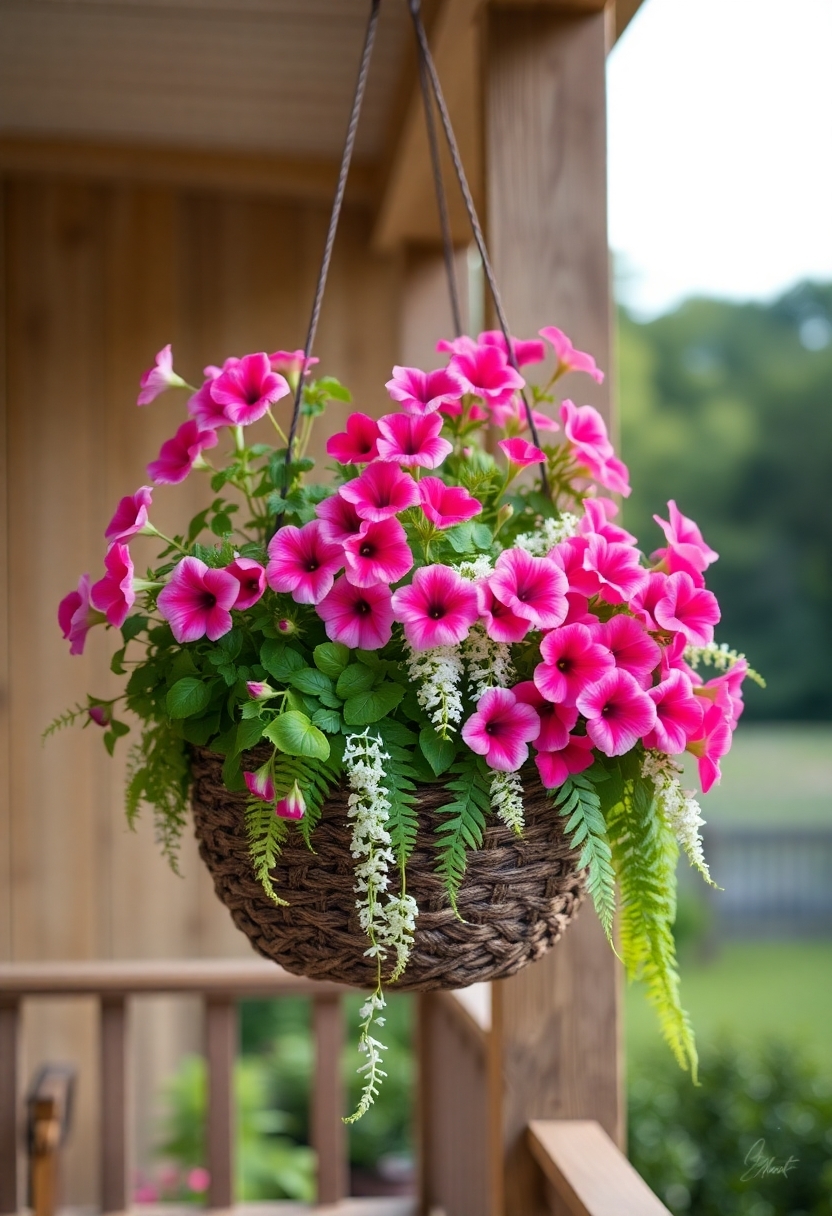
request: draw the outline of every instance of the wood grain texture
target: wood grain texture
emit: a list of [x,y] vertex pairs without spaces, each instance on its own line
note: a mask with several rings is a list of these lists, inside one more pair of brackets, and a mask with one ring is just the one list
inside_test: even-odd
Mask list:
[[208,1084],[207,1093],[206,1160],[210,1181],[207,1198],[209,1209],[230,1209],[234,1202],[236,1126],[234,1094],[234,1066],[238,1049],[238,1022],[236,1001],[230,997],[211,996],[206,1000],[205,1019]]
[[20,1028],[20,1011],[19,1002],[13,998],[0,999],[0,1214],[16,1213],[19,1207],[20,1151],[18,1091],[19,1086]]
[[128,1087],[128,1009],[125,997],[109,995],[100,1001],[100,1102],[99,1109],[100,1131],[100,1201],[102,1213],[116,1213],[126,1211],[130,1208],[130,1160],[128,1114],[130,1107]]
[[344,1110],[344,1096],[341,1072],[341,1058],[344,1041],[344,1019],[340,995],[332,995],[313,999],[313,1035],[315,1060],[311,1108],[312,1145],[317,1155],[317,1201],[318,1205],[339,1203],[348,1193],[347,1152],[346,1128],[343,1122]]
[[529,1143],[535,1159],[566,1211],[574,1216],[670,1216],[669,1211],[649,1188],[597,1122],[586,1120],[533,1121],[528,1128]]

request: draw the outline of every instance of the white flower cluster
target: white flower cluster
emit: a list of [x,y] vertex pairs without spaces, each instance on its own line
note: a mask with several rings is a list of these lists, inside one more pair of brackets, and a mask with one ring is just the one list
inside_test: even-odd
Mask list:
[[482,554],[472,559],[461,562],[451,567],[461,576],[468,581],[476,581],[487,578],[493,571],[493,564],[491,559],[488,555]]
[[490,792],[492,807],[501,821],[518,835],[522,833],[524,823],[523,785],[518,773],[494,770],[491,775]]
[[504,643],[497,642],[488,635],[483,624],[479,621],[471,627],[468,635],[459,646],[467,669],[468,685],[476,702],[488,688],[510,688],[516,681],[516,672],[511,659],[510,647]]
[[[739,662],[745,660],[747,664],[746,655],[729,648],[726,643],[719,644],[713,642],[701,647],[690,645],[685,648],[684,659],[694,670],[698,669],[700,663],[722,672],[728,671]],[[747,665],[746,672],[747,676],[761,687],[766,688],[766,682],[759,673]]]
[[578,534],[579,518],[573,514],[566,512],[559,519],[549,518],[543,520],[539,528],[532,532],[518,535],[515,540],[515,545],[534,556],[546,556],[555,545],[568,538]]
[[383,923],[377,930],[381,945],[392,949],[396,956],[396,963],[389,982],[395,982],[404,972],[411,952],[415,930],[415,924],[418,908],[415,898],[411,895],[406,894],[401,896],[391,895],[383,909]]
[[416,689],[417,700],[443,739],[456,729],[462,717],[463,705],[459,686],[464,673],[462,660],[457,646],[441,646],[418,652],[406,645],[408,674]]
[[658,809],[673,830],[680,845],[684,850],[692,864],[710,885],[714,885],[704,854],[700,828],[705,822],[701,815],[701,808],[692,791],[684,791],[677,776],[681,771],[671,758],[657,751],[647,751],[642,766],[642,775],[653,782]]

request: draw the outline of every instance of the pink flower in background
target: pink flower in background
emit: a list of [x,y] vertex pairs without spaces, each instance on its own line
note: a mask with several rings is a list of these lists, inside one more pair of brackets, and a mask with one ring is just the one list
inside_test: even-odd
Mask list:
[[158,458],[147,466],[148,475],[158,484],[179,484],[187,477],[203,450],[216,446],[217,438],[215,430],[201,430],[196,420],[192,419],[180,425],[174,437],[163,443]]
[[[678,569],[683,569],[690,573],[694,571],[701,575],[708,566],[717,560],[719,555],[706,544],[697,525],[678,510],[675,501],[668,501],[669,522],[655,514],[653,518],[664,532],[668,545],[667,549],[657,551],[656,557],[665,558],[671,574]],[[677,563],[674,567],[673,558]]]
[[600,596],[609,603],[615,604],[628,601],[641,588],[647,577],[647,571],[640,565],[638,552],[630,546],[608,541],[602,536],[595,534],[589,536],[583,559],[583,567],[598,579]]
[[525,637],[531,627],[530,620],[518,616],[509,608],[496,598],[487,581],[476,585],[478,608],[487,633],[493,640],[502,643],[511,643],[520,641]]
[[351,537],[359,534],[364,523],[353,503],[344,498],[339,492],[316,505],[316,513],[321,522],[321,534],[328,540],[334,543],[343,543]]
[[661,683],[647,690],[656,706],[657,718],[653,731],[645,737],[644,744],[646,748],[659,750],[671,755],[681,754],[686,748],[688,741],[701,735],[704,716],[703,702],[695,695],[689,678],[680,670],[673,670]]
[[560,787],[570,775],[575,775],[591,767],[594,761],[592,750],[592,740],[587,736],[571,735],[565,747],[554,751],[539,751],[534,759],[543,785],[550,790]]
[[655,727],[657,716],[654,702],[629,673],[619,668],[614,668],[594,684],[582,691],[576,701],[577,708],[587,721],[587,734],[595,745],[607,756],[622,755],[631,750],[639,740]]
[[488,405],[498,405],[508,401],[515,392],[524,386],[525,381],[509,364],[504,353],[494,345],[484,345],[453,355],[449,368],[462,379],[466,391],[478,397]]
[[478,616],[476,588],[447,566],[437,564],[416,569],[411,585],[399,589],[393,594],[392,602],[395,619],[403,623],[406,640],[417,650],[452,645],[461,642]]
[[595,640],[589,628],[582,624],[571,624],[551,631],[542,639],[540,647],[542,661],[534,670],[534,682],[544,697],[556,704],[574,706],[579,695],[614,669],[615,663],[612,655],[607,648]]
[[[546,354],[546,349],[544,343],[538,339],[532,339],[526,340],[518,339],[512,335],[511,342],[517,366],[521,367],[531,364],[542,362]],[[491,330],[479,333],[478,340],[479,345],[490,345],[498,347],[508,360],[509,352],[505,337],[501,330]]]
[[552,345],[558,361],[558,370],[564,373],[568,371],[576,371],[588,373],[598,384],[603,382],[604,374],[597,366],[594,358],[587,353],[578,350],[573,346],[571,341],[563,331],[553,326],[548,326],[539,331],[540,335]]
[[641,687],[648,688],[652,682],[653,672],[659,667],[661,659],[661,648],[648,634],[641,623],[632,616],[617,613],[606,623],[598,622],[593,630],[594,637],[612,653],[616,666],[629,672]]
[[445,529],[469,520],[482,511],[482,504],[463,487],[455,486],[447,486],[439,477],[423,477],[417,485],[422,509],[426,517],[439,529]]
[[327,596],[316,606],[318,614],[324,622],[327,635],[332,641],[340,642],[352,648],[375,650],[390,642],[394,617],[389,586],[381,584],[359,589],[344,577],[339,577]]
[[137,399],[137,406],[146,406],[169,387],[186,387],[185,382],[173,371],[172,360],[172,349],[170,343],[157,353],[154,366],[143,373],[140,379],[140,392]]
[[[521,396],[516,394],[507,401],[491,407],[491,419],[499,428],[523,431],[530,427],[525,403]],[[532,418],[538,431],[557,432],[560,428],[557,422],[535,408],[531,408]]]
[[648,629],[656,630],[660,628],[655,618],[655,612],[656,604],[663,598],[668,576],[662,571],[649,571],[646,578],[640,587],[628,601],[628,606],[633,613]]
[[662,597],[655,603],[654,614],[660,628],[674,632],[681,632],[692,645],[704,646],[713,641],[714,627],[721,615],[716,598],[711,592],[696,586],[691,576],[681,571],[667,577]]
[[422,416],[403,414],[387,415],[379,420],[378,456],[381,461],[389,461],[407,467],[418,466],[431,469],[438,467],[453,450],[452,443],[441,437],[442,418],[436,413]]
[[[304,349],[297,349],[292,351],[279,350],[271,353],[268,357],[271,370],[275,373],[280,374],[290,379],[298,377],[304,365]],[[311,356],[305,362],[305,375],[309,374],[311,368],[319,363],[319,358]]]
[[660,671],[661,679],[665,679],[673,670],[681,670],[688,676],[692,683],[696,683],[699,679],[685,661],[684,654],[688,642],[682,633],[672,635],[670,643],[662,647],[662,659]]
[[292,525],[283,526],[272,538],[268,547],[269,561],[266,572],[268,587],[277,592],[291,593],[297,603],[318,604],[332,588],[337,573],[344,565],[343,546],[328,540],[323,533],[321,521],[316,519],[299,528]]
[[555,705],[544,697],[533,681],[525,681],[514,686],[512,690],[517,700],[532,706],[538,715],[541,726],[535,745],[538,751],[558,751],[568,745],[570,732],[576,724],[578,716],[577,708],[560,705]]
[[225,359],[221,367],[214,365],[209,365],[203,368],[203,374],[209,380],[215,379],[224,372],[236,366],[241,362],[240,358],[234,356],[230,356]]
[[112,543],[126,540],[142,531],[148,523],[148,509],[151,505],[152,497],[152,487],[142,486],[134,494],[123,497],[119,502],[115,512],[104,533],[105,539]]
[[374,522],[365,522],[360,534],[344,541],[345,571],[348,581],[359,587],[368,587],[380,583],[391,585],[404,577],[414,564],[413,555],[408,544],[405,530],[397,519],[392,518]]
[[169,623],[175,639],[179,644],[196,641],[206,635],[210,641],[215,641],[233,628],[230,610],[234,605],[239,591],[239,582],[224,570],[210,568],[196,557],[185,557],[175,567],[167,584],[159,594],[157,601],[159,612]]
[[566,592],[568,588],[566,576],[555,563],[546,558],[537,558],[519,548],[502,552],[497,560],[494,571],[489,580],[489,586],[494,595],[516,615],[527,620],[536,628],[554,628],[564,620],[567,610]]
[[285,378],[271,370],[269,357],[263,352],[244,356],[236,365],[223,371],[210,385],[210,392],[216,402],[222,406],[234,425],[248,425],[263,417],[271,405],[290,393],[290,388]]
[[301,820],[306,812],[306,803],[302,792],[296,780],[287,794],[275,804],[275,813],[278,817],[293,820]]
[[58,609],[58,620],[64,639],[70,640],[70,655],[79,655],[83,653],[87,633],[92,626],[104,621],[105,617],[90,607],[90,586],[91,580],[89,574],[83,574],[79,580],[77,590],[69,593],[61,600]]
[[[217,402],[212,395],[211,387],[216,377],[206,379],[200,388],[188,399],[188,414],[195,419],[201,429],[206,430],[216,430],[222,427],[233,425],[232,419],[226,406]],[[220,369],[213,369],[220,375]]]
[[91,705],[88,709],[88,715],[91,721],[100,727],[103,728],[109,725],[112,719],[112,714],[110,705],[97,705]]
[[427,372],[414,368],[394,366],[392,379],[387,382],[386,387],[391,398],[398,403],[408,414],[419,415],[431,414],[446,405],[452,405],[460,400],[464,393],[465,388],[460,378],[448,369],[443,369]]
[[697,697],[710,700],[721,708],[735,727],[744,709],[742,686],[748,670],[747,660],[740,658],[729,670],[703,684],[698,685],[693,689]]
[[411,476],[403,471],[394,463],[379,461],[368,466],[359,477],[341,486],[339,492],[341,496],[354,504],[359,516],[366,520],[377,521],[391,517],[406,509],[419,503],[419,491],[416,483]]
[[224,569],[239,582],[238,596],[234,604],[235,609],[244,610],[251,607],[260,600],[266,589],[266,572],[262,565],[253,559],[238,557]]
[[490,768],[500,771],[517,771],[529,756],[528,743],[536,739],[540,731],[540,719],[532,707],[516,699],[512,691],[504,688],[493,688],[485,692],[479,699],[476,712],[462,726],[461,736],[473,752],[484,756]]
[[128,547],[117,541],[107,551],[104,562],[106,573],[104,577],[93,585],[90,590],[90,601],[97,610],[104,613],[109,624],[120,629],[135,601],[135,592],[133,586],[133,566]]
[[271,762],[268,762],[254,772],[244,772],[243,775],[246,786],[250,794],[264,802],[272,803],[275,799],[275,790],[273,778],[271,774]]
[[379,435],[378,424],[364,413],[354,412],[347,418],[346,431],[331,436],[326,443],[326,452],[341,464],[365,464],[376,459],[378,455],[377,443]]
[[509,461],[520,468],[525,468],[535,464],[546,463],[545,453],[539,448],[520,437],[516,437],[499,441],[498,446],[504,453]]
[[703,720],[701,736],[697,739],[688,741],[686,750],[697,758],[700,782],[703,793],[707,793],[721,779],[720,760],[730,750],[732,742],[732,729],[731,722],[718,704],[711,704],[706,708]]
[[623,528],[610,522],[618,513],[618,505],[606,497],[586,498],[583,504],[585,512],[579,523],[579,531],[581,535],[589,535],[593,533],[600,535],[610,542],[632,545],[637,544],[637,538]]
[[560,416],[566,436],[572,446],[575,459],[588,470],[591,477],[599,484],[626,497],[630,492],[628,473],[625,465],[615,457],[613,448],[608,436],[606,426],[600,414],[591,406],[576,407],[571,400],[567,399],[561,403]]

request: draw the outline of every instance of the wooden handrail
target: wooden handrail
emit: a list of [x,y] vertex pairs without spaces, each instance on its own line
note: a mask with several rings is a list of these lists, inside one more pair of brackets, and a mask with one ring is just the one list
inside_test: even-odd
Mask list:
[[530,1148],[559,1204],[558,1211],[566,1211],[572,1216],[672,1216],[597,1122],[573,1120],[532,1121],[527,1129]]

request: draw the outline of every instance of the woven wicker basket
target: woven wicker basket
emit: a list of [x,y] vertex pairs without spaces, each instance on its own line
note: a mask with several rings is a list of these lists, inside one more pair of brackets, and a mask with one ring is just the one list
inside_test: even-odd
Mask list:
[[[403,990],[451,989],[511,975],[552,948],[575,913],[584,895],[584,877],[562,833],[562,820],[537,782],[525,794],[526,826],[522,839],[500,825],[488,828],[483,849],[470,855],[458,902],[461,922],[450,908],[442,880],[433,873],[436,855],[432,840],[438,810],[448,799],[441,785],[419,787],[420,832],[408,868],[408,891],[415,896],[419,909],[414,947],[405,974],[394,987]],[[265,895],[252,870],[244,824],[245,794],[230,794],[222,783],[222,757],[196,747],[192,755],[192,803],[200,853],[211,873],[217,894],[257,951],[296,974],[370,988],[375,982],[374,964],[363,955],[368,943],[357,922],[346,793],[339,791],[327,801],[313,837],[314,853],[309,851],[298,834],[291,832],[274,872],[275,886],[290,906],[276,907]]]

